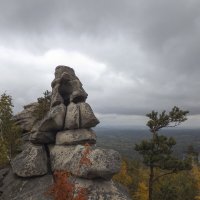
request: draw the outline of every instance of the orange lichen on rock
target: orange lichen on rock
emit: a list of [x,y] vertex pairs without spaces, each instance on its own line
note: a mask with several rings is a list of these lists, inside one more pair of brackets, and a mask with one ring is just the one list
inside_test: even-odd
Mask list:
[[87,196],[88,192],[86,188],[80,188],[80,187],[76,189],[75,185],[73,182],[69,181],[71,174],[65,171],[55,171],[54,174],[54,183],[49,189],[47,193],[47,195],[48,195],[54,198],[54,200],[87,200]]
[[80,160],[79,165],[81,168],[81,165],[85,165],[88,166],[92,165],[91,161],[88,157],[91,152],[91,148],[90,144],[86,143],[84,146],[84,149],[83,154]]

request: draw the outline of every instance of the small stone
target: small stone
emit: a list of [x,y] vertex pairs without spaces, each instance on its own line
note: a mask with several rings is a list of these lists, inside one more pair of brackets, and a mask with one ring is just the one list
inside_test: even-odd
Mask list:
[[60,104],[52,108],[51,109],[47,116],[42,120],[40,125],[38,129],[38,131],[43,132],[53,132],[58,131],[63,129],[64,125],[64,121],[66,112],[66,108],[64,104]]
[[95,116],[89,104],[85,103],[80,103],[78,104],[80,108],[80,128],[88,128],[95,127],[99,122],[99,121]]
[[96,135],[94,131],[90,129],[77,129],[73,130],[69,130],[58,132],[56,136],[56,144],[59,145],[66,145],[83,144],[87,144],[85,143],[91,144],[95,144],[96,142]]
[[46,174],[47,172],[47,157],[46,152],[43,146],[37,146],[29,144],[26,149],[19,154],[11,161],[11,165],[14,173],[19,176],[22,177],[26,177],[41,176]]

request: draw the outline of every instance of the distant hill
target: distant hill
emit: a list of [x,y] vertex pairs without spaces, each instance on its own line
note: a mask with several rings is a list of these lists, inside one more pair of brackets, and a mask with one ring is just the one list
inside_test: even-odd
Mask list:
[[[114,149],[118,151],[123,155],[121,156],[127,157],[131,159],[136,159],[140,158],[136,151],[134,149],[135,144],[140,142],[140,141],[144,139],[148,139],[151,137],[151,133],[146,129],[139,129],[108,128],[110,127],[106,128],[97,127],[95,130],[97,134],[98,139],[97,142],[97,146],[100,147],[106,148],[110,148]],[[193,145],[195,150],[199,152],[200,154],[200,130],[196,129],[181,129],[175,128],[173,129],[166,129],[161,132],[163,134],[169,137],[174,137],[177,143],[175,146],[174,150],[174,154],[180,158],[182,158],[184,153],[189,145]]]

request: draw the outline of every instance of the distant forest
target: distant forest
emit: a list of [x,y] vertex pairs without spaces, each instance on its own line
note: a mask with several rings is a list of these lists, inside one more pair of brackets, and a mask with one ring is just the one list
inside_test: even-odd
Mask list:
[[[122,156],[127,158],[130,159],[140,159],[140,157],[134,149],[136,143],[139,143],[141,140],[148,139],[152,136],[151,135],[148,129],[145,130],[141,129],[121,129],[105,128],[97,127],[95,130],[97,134],[98,139],[97,140],[97,146],[105,148],[110,148],[114,149],[118,151],[122,154]],[[171,129],[165,129],[159,132],[169,137],[173,137],[176,141],[177,142],[174,148],[174,154],[180,158],[183,158],[184,155],[187,150],[188,146],[192,145],[194,148],[194,150],[200,154],[200,130],[196,129],[184,129],[175,128]]]

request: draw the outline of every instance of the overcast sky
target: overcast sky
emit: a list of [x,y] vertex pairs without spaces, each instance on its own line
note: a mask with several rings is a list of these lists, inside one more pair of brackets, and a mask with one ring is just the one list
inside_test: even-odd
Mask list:
[[14,98],[15,112],[21,111],[23,106],[36,100],[46,89],[51,90],[50,84],[54,77],[54,70],[57,65],[66,65],[73,68],[83,84],[84,88],[89,95],[87,101],[91,106],[103,125],[128,125],[144,125],[147,119],[143,116],[154,109],[159,111],[164,109],[168,110],[176,105],[185,110],[189,110],[191,115],[185,125],[189,127],[200,127],[200,42],[200,0],[72,0],[0,0],[0,93],[6,91]]

